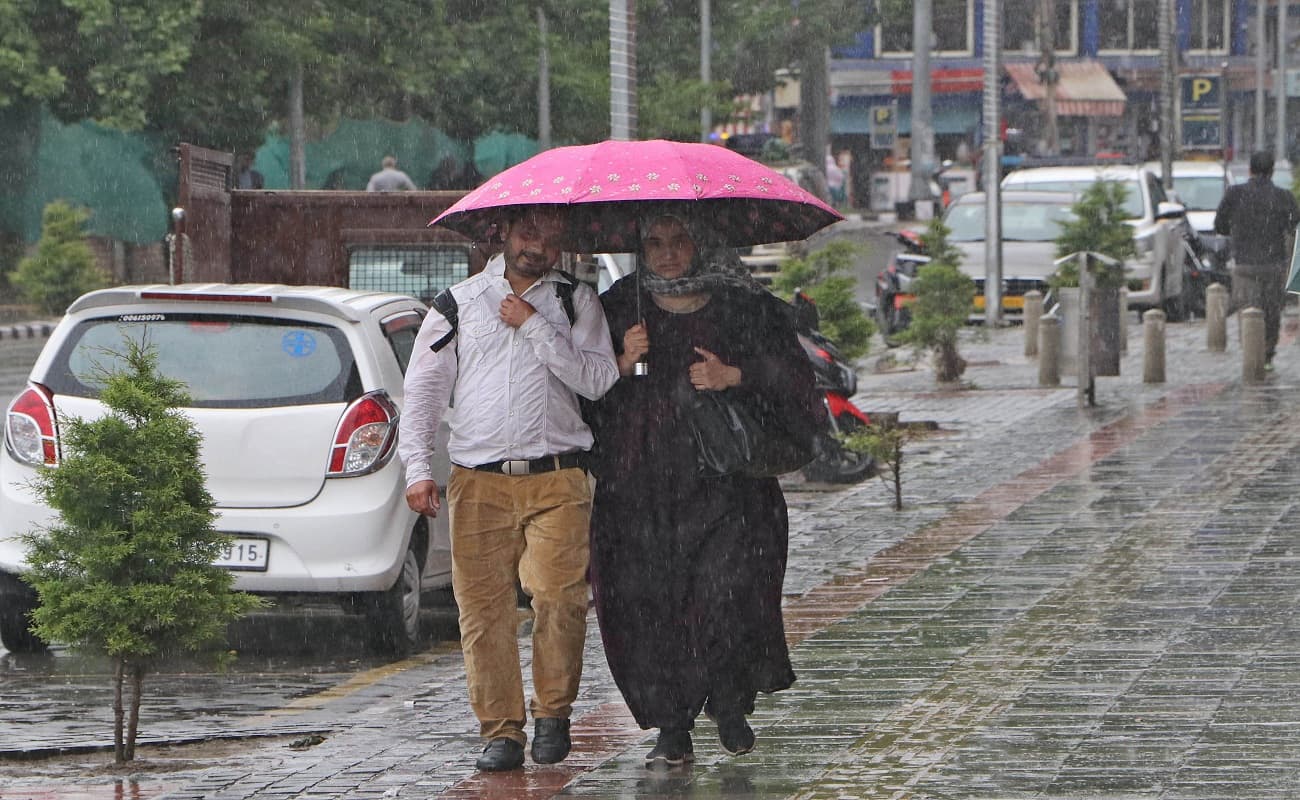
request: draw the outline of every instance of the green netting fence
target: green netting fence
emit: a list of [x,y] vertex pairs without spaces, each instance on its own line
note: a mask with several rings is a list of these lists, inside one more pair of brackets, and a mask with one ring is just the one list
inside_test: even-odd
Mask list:
[[[0,108],[0,230],[29,243],[39,239],[42,208],[57,198],[90,209],[89,233],[133,243],[157,242],[168,233],[167,210],[175,198],[176,166],[171,144],[140,134],[128,134],[87,122],[63,124],[41,107]],[[385,155],[393,155],[419,188],[466,189],[538,152],[537,142],[518,134],[494,131],[469,144],[452,139],[440,130],[417,119],[406,122],[343,119],[325,138],[306,143],[307,188],[362,190]],[[283,137],[269,136],[255,153],[254,168],[263,174],[266,189],[289,189],[289,142]]]

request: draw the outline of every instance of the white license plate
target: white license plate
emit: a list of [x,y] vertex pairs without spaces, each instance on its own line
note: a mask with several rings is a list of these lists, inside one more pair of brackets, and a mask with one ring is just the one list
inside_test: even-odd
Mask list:
[[268,562],[269,546],[269,540],[264,538],[246,538],[242,537],[233,539],[222,554],[213,561],[214,565],[228,568],[233,570],[266,571]]

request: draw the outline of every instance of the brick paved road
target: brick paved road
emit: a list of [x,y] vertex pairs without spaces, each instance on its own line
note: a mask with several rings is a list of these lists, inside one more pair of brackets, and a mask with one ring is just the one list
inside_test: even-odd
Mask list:
[[[329,728],[325,742],[303,753],[249,743],[247,757],[199,770],[133,779],[130,796],[179,798],[552,797],[1032,798],[1300,798],[1300,632],[1294,614],[1300,595],[1300,512],[1295,499],[1300,462],[1300,411],[1294,406],[1300,363],[1292,318],[1277,372],[1264,387],[1241,387],[1235,341],[1226,355],[1203,354],[1203,327],[1170,325],[1169,384],[1140,385],[1140,329],[1133,328],[1123,377],[1098,380],[1099,409],[1077,410],[1073,387],[1040,391],[1013,329],[967,344],[972,389],[940,392],[924,370],[865,377],[860,405],[941,422],[941,433],[917,444],[906,468],[907,510],[890,512],[884,487],[873,483],[836,491],[794,487],[787,610],[799,681],[792,690],[761,699],[754,721],[760,748],[739,760],[723,756],[708,722],[699,724],[694,769],[651,775],[640,765],[649,735],[634,728],[607,676],[594,630],[587,647],[587,677],[575,714],[576,753],[563,765],[486,777],[473,775],[474,725],[464,709],[463,673],[454,654],[414,660],[315,708],[276,714]],[[0,785],[0,798],[109,798],[110,782],[21,779]]]

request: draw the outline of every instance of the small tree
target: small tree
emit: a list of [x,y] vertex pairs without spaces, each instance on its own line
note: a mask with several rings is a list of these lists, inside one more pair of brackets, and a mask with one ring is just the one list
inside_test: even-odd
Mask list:
[[[41,470],[34,482],[38,494],[60,517],[47,529],[26,534],[30,568],[25,578],[39,594],[33,629],[42,638],[108,657],[113,662],[115,762],[133,761],[144,677],[154,660],[177,654],[196,652],[222,640],[228,623],[262,603],[256,597],[232,591],[232,573],[211,564],[229,540],[213,528],[213,501],[205,487],[199,459],[200,438],[192,423],[176,409],[187,401],[179,383],[158,374],[155,353],[130,340],[121,371],[107,373],[101,397],[110,414],[94,421],[73,419],[61,421],[63,459],[56,468]],[[124,721],[123,688],[130,679],[129,717]]]
[[937,382],[949,382],[957,380],[965,370],[965,361],[957,350],[958,336],[970,315],[974,299],[975,285],[972,279],[960,271],[961,252],[948,241],[949,230],[939,218],[933,218],[921,238],[922,244],[931,261],[920,267],[912,287],[917,299],[912,306],[912,321],[899,337],[919,349],[930,349],[933,353]]
[[10,280],[19,291],[24,301],[38,307],[45,313],[62,314],[71,302],[84,293],[106,286],[108,282],[96,264],[82,228],[89,214],[60,200],[46,205],[42,218],[42,235],[35,254],[20,261]]
[[833,341],[847,359],[853,360],[867,354],[875,327],[855,299],[856,278],[852,273],[853,258],[859,247],[850,242],[839,240],[830,243],[805,257],[788,259],[781,264],[780,271],[773,281],[773,288],[788,301],[796,291],[803,290],[817,306],[820,331]]
[[[1136,247],[1124,207],[1128,191],[1124,185],[1115,181],[1099,180],[1090,185],[1072,206],[1072,218],[1061,223],[1060,232],[1056,239],[1056,255],[1061,257],[1080,252],[1100,253],[1115,259],[1119,264],[1113,267],[1094,260],[1089,263],[1097,288],[1121,288],[1124,284],[1123,262],[1136,256]],[[1055,288],[1079,286],[1078,263],[1071,259],[1061,265],[1053,275],[1050,284]]]
[[855,452],[870,454],[877,463],[885,466],[886,470],[879,473],[883,482],[892,489],[894,511],[903,510],[901,483],[904,446],[913,439],[914,429],[899,424],[896,418],[873,419],[871,425],[865,426],[850,433],[844,439],[845,447]]

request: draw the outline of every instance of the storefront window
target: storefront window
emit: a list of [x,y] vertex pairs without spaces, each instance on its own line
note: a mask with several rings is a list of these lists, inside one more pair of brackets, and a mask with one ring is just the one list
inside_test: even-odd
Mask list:
[[1160,4],[1151,0],[1100,0],[1098,5],[1101,50],[1158,50],[1158,11]]
[[1224,51],[1227,46],[1227,24],[1228,14],[1227,5],[1230,0],[1190,0],[1190,48],[1194,50]]
[[[1008,52],[1018,51],[1035,54],[1041,50],[1038,33],[1044,0],[1004,0],[1003,11],[1003,36],[1004,50]],[[1055,53],[1072,53],[1076,50],[1074,25],[1077,3],[1070,0],[1053,0],[1055,19],[1053,30],[1053,42]]]
[[[933,0],[931,29],[934,37],[933,50],[941,52],[971,52],[973,48],[973,0]],[[883,2],[880,6],[882,17],[879,33],[882,53],[893,55],[906,54],[912,52],[912,4],[908,2]]]

